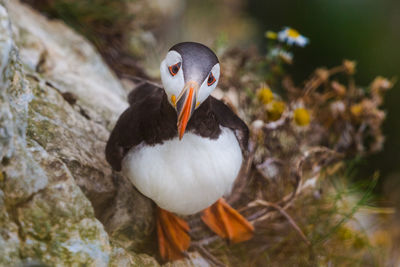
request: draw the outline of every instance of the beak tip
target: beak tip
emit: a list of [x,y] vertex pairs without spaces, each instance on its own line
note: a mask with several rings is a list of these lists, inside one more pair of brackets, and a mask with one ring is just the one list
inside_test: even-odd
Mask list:
[[179,132],[179,140],[183,140],[182,139],[185,133],[185,130],[184,129],[180,129]]

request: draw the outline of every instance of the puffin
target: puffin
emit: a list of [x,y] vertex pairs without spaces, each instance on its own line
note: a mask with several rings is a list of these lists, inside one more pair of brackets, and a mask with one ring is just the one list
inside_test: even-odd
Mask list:
[[110,135],[105,151],[107,161],[115,171],[120,171],[142,194],[156,203],[156,227],[159,252],[162,259],[170,262],[184,257],[190,245],[190,230],[188,224],[180,217],[201,212],[201,219],[213,232],[232,243],[247,241],[252,238],[254,231],[252,224],[226,202],[223,197],[229,195],[237,177],[247,150],[249,131],[246,125],[226,104],[210,95],[219,82],[221,69],[218,58],[212,50],[203,44],[192,42],[182,42],[171,47],[160,65],[162,87],[149,82],[144,82],[137,86],[128,96],[129,107],[121,114]]

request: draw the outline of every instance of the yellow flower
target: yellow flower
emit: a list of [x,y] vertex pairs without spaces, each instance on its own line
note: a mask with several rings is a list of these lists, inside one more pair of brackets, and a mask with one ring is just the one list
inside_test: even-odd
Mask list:
[[305,126],[309,124],[310,122],[310,115],[308,110],[304,108],[301,107],[294,110],[294,121],[295,121],[297,125],[301,126]]
[[265,37],[272,40],[276,40],[278,36],[276,32],[271,31],[267,31],[265,34]]
[[353,232],[347,227],[343,226],[339,228],[337,232],[338,238],[343,241],[349,240],[353,238],[354,236]]
[[268,86],[264,85],[259,90],[257,94],[258,99],[264,104],[266,104],[270,103],[273,99],[274,98],[273,94],[271,90]]
[[357,104],[355,104],[350,107],[350,111],[353,116],[358,117],[360,116],[363,110],[363,107],[361,103]]
[[287,27],[286,26],[283,30],[278,33],[278,40],[282,42],[286,42],[288,45],[292,45],[294,44],[298,46],[303,47],[308,44],[309,40],[304,36],[300,34],[297,30]]
[[282,101],[274,101],[272,102],[271,102],[267,109],[267,111],[268,119],[271,121],[275,121],[279,119],[280,119],[281,116],[285,109],[285,103]]

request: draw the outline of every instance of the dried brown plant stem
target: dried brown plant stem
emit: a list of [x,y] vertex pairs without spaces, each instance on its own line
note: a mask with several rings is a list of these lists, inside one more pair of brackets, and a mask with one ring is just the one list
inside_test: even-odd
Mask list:
[[320,86],[328,81],[331,76],[346,71],[346,68],[343,66],[338,66],[330,69],[320,68],[322,69],[317,69],[313,76],[306,84],[304,88],[304,95],[308,95],[315,90]]
[[[255,200],[255,201],[249,204],[250,205],[257,205],[274,208],[275,209],[281,213],[288,221],[291,225],[299,234],[305,243],[310,246],[311,244],[303,232],[297,224],[287,212],[280,206],[274,203],[265,201],[263,200]],[[262,217],[253,221],[253,224],[262,219]]]
[[199,243],[192,243],[192,247],[196,250],[204,257],[214,266],[220,267],[224,267],[225,265],[216,258],[205,248]]

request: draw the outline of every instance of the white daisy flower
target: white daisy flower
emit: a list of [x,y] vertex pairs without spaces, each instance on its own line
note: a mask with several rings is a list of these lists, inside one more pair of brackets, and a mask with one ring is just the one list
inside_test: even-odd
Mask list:
[[298,46],[303,47],[308,44],[309,40],[304,36],[303,36],[296,30],[289,27],[285,27],[283,30],[278,33],[278,40],[282,42],[286,42],[289,45],[294,45],[294,44]]

